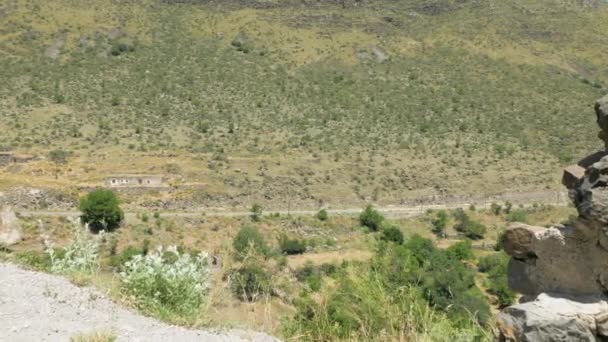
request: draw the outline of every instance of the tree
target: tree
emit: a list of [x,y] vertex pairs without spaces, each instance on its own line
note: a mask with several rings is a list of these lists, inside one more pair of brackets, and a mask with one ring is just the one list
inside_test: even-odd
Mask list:
[[377,231],[380,229],[381,225],[385,218],[376,210],[369,204],[364,211],[360,214],[359,219],[361,225],[366,227],[373,231]]
[[98,189],[91,192],[80,200],[80,204],[79,208],[82,213],[81,218],[82,222],[89,225],[92,230],[97,232],[103,230],[111,231],[118,227],[124,218],[124,214],[119,205],[119,201],[117,197],[112,191],[103,189]]

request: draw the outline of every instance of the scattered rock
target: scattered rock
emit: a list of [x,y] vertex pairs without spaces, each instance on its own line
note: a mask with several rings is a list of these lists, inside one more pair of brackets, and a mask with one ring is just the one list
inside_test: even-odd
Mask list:
[[239,31],[233,40],[232,39],[231,45],[237,49],[237,50],[242,52],[247,53],[251,52],[254,48],[254,45],[252,41],[245,32],[241,31],[240,32]]
[[22,230],[19,222],[14,212],[9,206],[4,207],[0,213],[0,246],[10,246],[15,244],[22,240]]

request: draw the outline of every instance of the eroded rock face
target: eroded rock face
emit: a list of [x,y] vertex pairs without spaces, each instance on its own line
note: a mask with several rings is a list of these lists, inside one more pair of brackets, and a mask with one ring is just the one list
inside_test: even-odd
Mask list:
[[10,246],[15,244],[22,240],[22,232],[21,227],[17,218],[13,210],[9,207],[4,207],[0,213],[0,246]]
[[[562,183],[568,188],[570,197],[579,214],[577,219],[565,225],[556,225],[548,228],[518,224],[510,226],[504,236],[505,251],[511,256],[508,269],[509,286],[523,295],[524,302],[507,308],[498,315],[499,341],[608,341],[608,223],[608,151],[599,151],[584,158],[575,165],[565,168]],[[595,103],[597,122],[601,129],[600,137],[608,144],[608,95]]]

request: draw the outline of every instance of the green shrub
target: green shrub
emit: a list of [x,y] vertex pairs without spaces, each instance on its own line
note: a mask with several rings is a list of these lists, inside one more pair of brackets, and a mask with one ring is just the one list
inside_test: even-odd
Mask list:
[[439,237],[444,237],[445,235],[445,231],[447,224],[448,215],[446,211],[445,210],[441,210],[437,212],[436,216],[432,221],[432,232]]
[[457,260],[463,261],[464,260],[470,260],[474,258],[474,256],[472,248],[472,244],[470,240],[464,240],[466,241],[461,241],[454,244],[450,246],[445,250],[448,256]]
[[510,305],[514,302],[515,294],[508,286],[507,269],[509,258],[504,252],[497,253],[485,256],[479,259],[478,264],[478,268],[480,272],[486,273],[488,277],[486,285],[490,293],[496,295],[499,305],[502,307]]
[[302,254],[306,251],[306,245],[305,241],[298,239],[291,239],[287,237],[284,233],[279,239],[279,247],[282,253],[289,255]]
[[109,265],[113,267],[122,267],[127,261],[131,260],[134,256],[139,255],[145,255],[144,250],[131,246],[126,247],[120,254],[111,256],[109,261]]
[[499,204],[495,203],[492,203],[490,209],[491,212],[495,215],[500,215],[502,208]]
[[99,256],[100,242],[103,238],[103,234],[93,237],[79,226],[74,226],[73,238],[69,245],[60,249],[56,249],[50,248],[46,251],[50,260],[50,271],[56,273],[68,274],[83,273],[88,274],[93,273],[99,269]]
[[89,225],[93,231],[97,231],[106,230],[110,231],[118,227],[124,218],[124,214],[119,205],[118,197],[110,190],[99,189],[91,192],[83,198],[81,199],[79,208],[82,213],[81,218],[82,222]]
[[67,158],[71,155],[71,152],[60,149],[56,149],[51,151],[50,151],[48,155],[49,160],[57,164],[64,164],[67,162]]
[[404,236],[402,232],[398,227],[391,225],[383,225],[380,238],[381,240],[389,242],[393,242],[397,244],[402,244],[404,241]]
[[517,210],[512,210],[508,215],[507,213],[506,220],[509,222],[519,222],[526,223],[527,221],[527,211],[523,209],[515,209]]
[[384,222],[384,218],[382,214],[381,214],[370,205],[368,205],[363,212],[359,215],[359,221],[361,225],[367,227],[371,231],[378,231],[381,227],[382,223]]
[[241,228],[233,240],[233,246],[237,260],[241,260],[246,257],[250,253],[254,253],[259,255],[266,256],[269,254],[269,249],[263,236],[255,226],[246,225]]
[[454,216],[457,221],[456,225],[454,226],[455,230],[462,233],[467,237],[474,240],[482,239],[485,235],[487,231],[485,225],[471,219],[462,209],[459,209],[454,212]]
[[250,215],[251,219],[255,222],[257,222],[261,220],[263,214],[263,210],[262,206],[258,204],[254,204],[251,208],[250,210],[251,214]]
[[203,308],[206,301],[209,285],[209,258],[205,252],[192,257],[189,253],[181,253],[174,247],[165,249],[160,248],[147,255],[136,255],[126,262],[120,276],[123,291],[134,298],[139,308],[147,312],[172,321],[178,321],[197,317]]
[[505,253],[496,253],[490,254],[479,258],[478,264],[477,264],[479,272],[485,273],[489,272],[498,267],[506,266],[508,262],[509,258]]
[[239,299],[252,302],[263,296],[271,294],[271,277],[260,265],[252,263],[246,263],[231,273],[230,278],[230,285],[233,293]]
[[329,217],[328,213],[325,209],[321,209],[316,215],[317,219],[321,221],[327,221]]

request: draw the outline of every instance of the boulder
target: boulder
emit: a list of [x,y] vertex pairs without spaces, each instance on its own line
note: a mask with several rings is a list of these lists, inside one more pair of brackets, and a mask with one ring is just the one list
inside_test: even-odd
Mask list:
[[577,187],[582,181],[585,173],[585,169],[579,165],[571,165],[563,169],[562,184],[568,189],[573,189]]
[[17,218],[14,211],[9,207],[4,207],[0,213],[0,246],[4,246],[4,247],[13,245],[21,241],[22,237],[22,232],[21,227]]
[[541,294],[536,300],[522,304],[510,306],[497,316],[497,327],[499,331],[499,341],[525,342],[562,341],[598,341],[605,334],[608,317],[608,304],[603,298],[587,297],[570,298],[557,295]]

